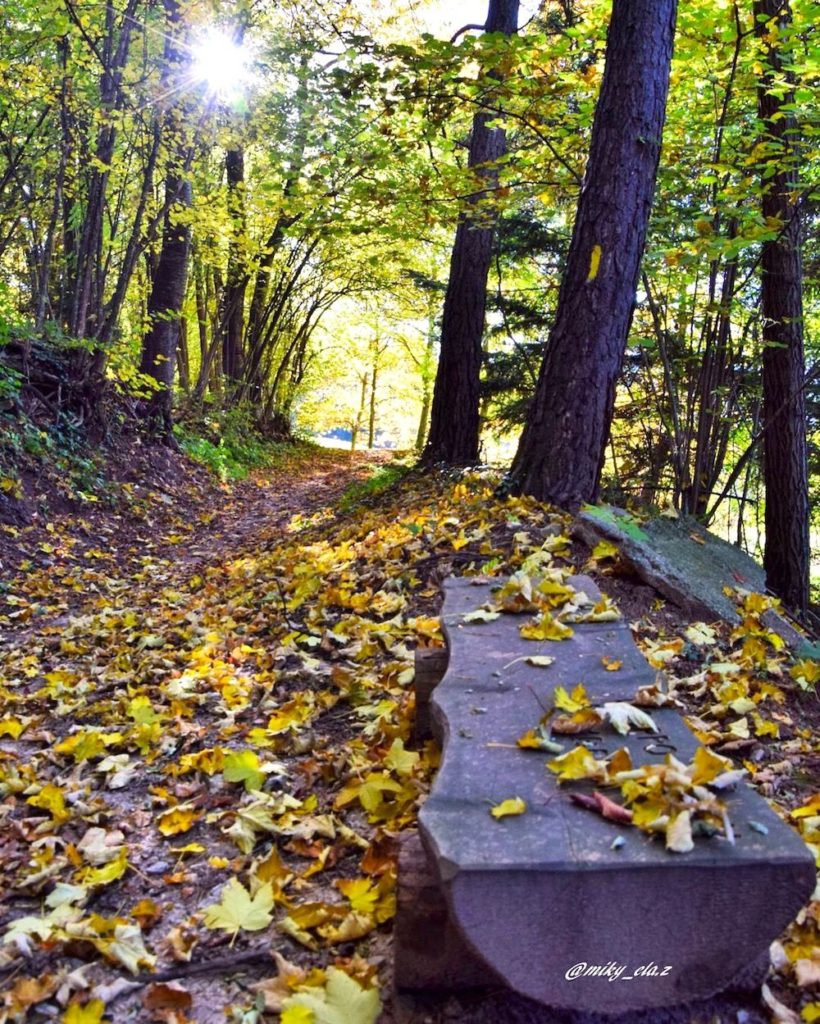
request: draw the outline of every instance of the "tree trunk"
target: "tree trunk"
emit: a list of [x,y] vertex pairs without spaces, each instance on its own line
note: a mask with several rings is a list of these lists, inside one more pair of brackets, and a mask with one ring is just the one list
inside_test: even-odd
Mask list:
[[192,199],[190,182],[171,169],[166,178],[166,193],[175,197],[175,202],[167,212],[164,225],[161,250],[148,302],[149,329],[144,339],[140,370],[154,379],[158,385],[148,404],[147,416],[166,438],[170,440],[172,423],[171,412],[172,390],[182,310],[186,287],[190,244],[190,226],[186,223],[179,223],[177,213],[180,208],[189,207]]
[[[497,119],[497,112],[481,111],[474,116],[468,166],[476,169],[482,188],[470,197],[471,209],[460,216],[451,257],[449,277],[443,312],[440,355],[433,396],[429,436],[423,458],[428,463],[470,464],[477,461],[479,442],[479,390],[488,275],[491,259],[496,217],[485,201],[497,183],[497,160],[506,153],[506,134],[503,128],[489,128],[487,123]],[[512,35],[517,31],[519,0],[490,0],[485,32]],[[493,77],[500,78],[500,72],[493,72]]]
[[755,27],[764,51],[766,66],[758,87],[758,107],[775,173],[769,178],[764,168],[762,210],[765,222],[783,225],[777,237],[763,243],[761,301],[763,320],[763,389],[765,516],[764,564],[768,587],[796,612],[806,613],[808,606],[810,548],[804,362],[800,207],[797,201],[796,122],[788,107],[795,101],[792,92],[782,90],[784,56],[777,43],[790,23],[790,6],[780,0],[754,0]]
[[431,309],[428,319],[428,329],[426,346],[421,369],[422,383],[422,403],[415,446],[416,450],[421,451],[426,441],[432,396],[431,381],[431,371],[433,360],[435,337],[435,317]]
[[571,508],[596,499],[613,410],[616,385],[624,357],[659,159],[675,24],[676,0],[614,0],[607,45],[605,71],[595,114],[589,158],[558,303],[535,394],[511,472],[512,489]]
[[368,449],[373,449],[375,440],[376,406],[378,371],[378,350],[372,363],[369,408],[368,437]]
[[224,376],[229,385],[239,382],[242,371],[242,347],[244,327],[244,311],[245,295],[248,279],[242,258],[245,223],[244,170],[244,152],[239,148],[228,150],[226,154],[226,172],[228,191],[228,210],[232,223],[232,236],[229,252],[221,322],[222,344],[222,366]]
[[361,391],[358,411],[352,428],[351,445],[351,452],[355,451],[365,414],[367,394],[367,374],[361,374]]

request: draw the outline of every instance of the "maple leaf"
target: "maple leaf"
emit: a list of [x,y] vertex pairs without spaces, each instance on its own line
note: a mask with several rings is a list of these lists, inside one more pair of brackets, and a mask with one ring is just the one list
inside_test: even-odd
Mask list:
[[240,930],[251,931],[265,930],[272,921],[273,894],[270,883],[262,884],[253,897],[235,876],[222,889],[219,903],[208,906],[204,911],[204,922],[209,929],[220,929],[237,934]]
[[[326,973],[326,981],[324,987],[308,987],[283,1002],[282,1024],[301,1024],[308,1019],[313,1024],[375,1024],[381,1012],[381,1001],[376,988],[365,988],[343,971],[330,966]],[[288,1019],[287,1014],[296,1007],[313,1012],[312,1018],[292,1016]]]
[[139,925],[125,924],[116,924],[112,939],[101,939],[95,942],[101,952],[125,966],[132,974],[138,975],[140,966],[153,967],[157,959],[146,950]]
[[522,638],[530,640],[555,641],[561,641],[569,638],[574,635],[572,628],[558,621],[549,612],[544,611],[535,619],[519,628],[519,632]]
[[93,999],[83,1005],[76,1003],[71,1003],[62,1016],[62,1024],[108,1024],[104,1017],[105,1005],[101,999]]
[[571,696],[563,686],[556,687],[553,697],[553,700],[556,708],[571,713],[575,713],[591,706],[591,701],[583,684],[577,684],[573,690]]
[[33,796],[27,798],[27,802],[34,807],[48,811],[57,825],[63,824],[71,818],[71,813],[67,810],[63,791],[57,786],[50,783],[41,788],[39,792]]
[[247,792],[261,790],[265,780],[265,773],[261,770],[258,755],[250,750],[226,752],[224,760],[223,775],[227,781],[244,783]]
[[616,731],[622,735],[629,733],[633,727],[637,729],[657,733],[659,729],[651,716],[644,711],[626,702],[612,702],[601,705],[597,710],[605,721],[609,722]]
[[499,819],[509,816],[517,816],[523,814],[527,808],[526,802],[521,797],[515,797],[506,799],[490,808],[490,813],[494,818]]
[[602,718],[596,709],[585,708],[569,716],[565,715],[554,718],[551,723],[552,732],[559,735],[573,735],[597,730],[602,723]]
[[400,776],[405,777],[412,775],[420,761],[420,756],[417,752],[405,750],[404,741],[397,737],[393,742],[384,760],[384,764]]
[[596,760],[589,750],[585,746],[580,745],[547,763],[547,767],[556,774],[561,782],[589,778],[604,778],[606,774],[606,766],[604,762]]
[[380,894],[377,886],[372,883],[367,877],[357,879],[343,879],[336,882],[336,886],[348,900],[353,910],[360,913],[369,914],[374,913]]
[[705,747],[698,747],[693,759],[693,766],[692,783],[698,785],[707,785],[725,772],[733,770],[734,764],[730,759],[717,754]]
[[89,867],[80,872],[80,880],[85,886],[102,885],[107,885],[123,876],[126,872],[129,866],[126,847],[121,847],[115,858],[99,867],[94,868]]
[[335,807],[342,807],[353,800],[358,799],[362,807],[369,812],[375,811],[383,802],[384,792],[400,793],[404,790],[400,784],[383,773],[370,772],[363,781],[353,781],[348,783],[337,796],[335,803]]
[[168,837],[186,832],[201,818],[201,814],[189,805],[179,805],[163,812],[157,820],[157,827],[164,836]]

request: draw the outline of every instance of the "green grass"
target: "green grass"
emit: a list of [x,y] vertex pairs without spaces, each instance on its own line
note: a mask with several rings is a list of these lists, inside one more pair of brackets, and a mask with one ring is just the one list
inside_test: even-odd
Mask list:
[[358,506],[376,497],[399,482],[411,471],[412,467],[400,462],[392,462],[376,469],[368,479],[350,485],[340,499],[339,508],[341,512],[348,513]]
[[238,481],[246,478],[252,470],[273,464],[293,446],[286,442],[269,440],[262,436],[254,426],[247,410],[241,408],[216,416],[211,416],[195,423],[180,423],[174,426],[174,434],[182,450],[192,459],[204,465],[223,481]]

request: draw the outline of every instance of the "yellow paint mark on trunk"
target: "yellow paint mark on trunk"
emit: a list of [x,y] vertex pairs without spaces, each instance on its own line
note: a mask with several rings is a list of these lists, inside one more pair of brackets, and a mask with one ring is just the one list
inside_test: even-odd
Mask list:
[[597,276],[600,264],[602,252],[602,247],[596,243],[592,249],[590,259],[590,266],[587,281],[593,281]]

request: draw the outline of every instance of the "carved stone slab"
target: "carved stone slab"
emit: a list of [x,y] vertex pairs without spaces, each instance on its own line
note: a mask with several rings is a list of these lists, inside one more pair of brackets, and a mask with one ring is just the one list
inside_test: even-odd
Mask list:
[[[536,643],[519,638],[518,627],[525,619],[507,614],[488,624],[464,623],[463,616],[491,597],[490,587],[455,578],[445,583],[444,625],[450,649],[449,669],[433,695],[432,712],[445,754],[432,794],[420,812],[420,833],[437,871],[453,922],[471,949],[513,990],[551,1006],[610,1013],[670,1005],[703,998],[727,988],[744,967],[758,958],[809,898],[816,879],[813,858],[796,833],[778,819],[762,797],[743,785],[727,797],[736,836],[734,847],[723,838],[698,839],[691,854],[675,855],[637,829],[619,827],[573,804],[544,764],[550,755],[516,748],[516,739],[537,723],[557,684],[570,688],[582,681],[595,702],[632,699],[638,686],[654,682],[656,674],[642,658],[624,622],[577,625],[570,641]],[[698,743],[674,710],[653,710],[653,716],[681,758],[689,760]],[[665,757],[646,750],[649,734],[618,735],[608,731],[601,742],[607,752],[628,745],[635,764]],[[515,795],[527,800],[527,813],[495,821],[489,807]],[[516,659],[538,652],[557,659],[549,668],[536,668]],[[606,672],[600,660],[604,655],[624,661],[620,672]],[[572,581],[594,595],[594,584],[582,577]],[[618,850],[611,847],[617,835],[625,841]],[[588,974],[579,964],[608,973]],[[617,980],[608,980],[622,964]]]
[[[742,550],[709,532],[693,518],[685,517],[674,519],[655,517],[638,525],[628,513],[614,506],[591,507],[578,514],[572,532],[591,546],[603,538],[617,543],[622,557],[645,582],[682,609],[689,617],[711,621],[719,618],[736,625],[740,619],[735,603],[723,590],[728,587],[764,593],[766,586],[764,569]],[[790,647],[801,648],[806,639],[779,613],[769,609],[763,616],[764,623],[781,636]]]

